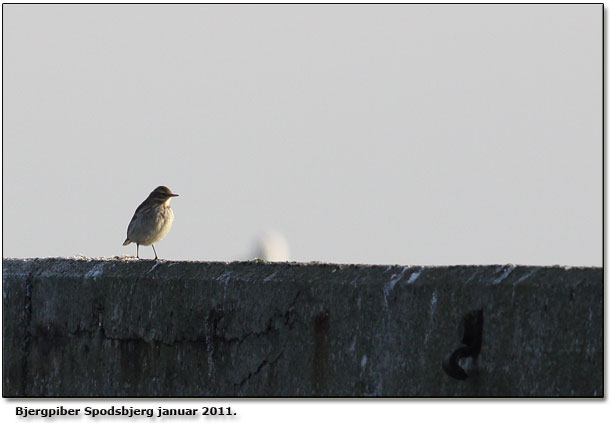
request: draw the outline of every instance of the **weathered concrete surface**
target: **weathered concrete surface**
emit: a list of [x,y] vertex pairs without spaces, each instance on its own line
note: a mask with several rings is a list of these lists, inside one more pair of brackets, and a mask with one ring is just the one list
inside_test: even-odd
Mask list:
[[[201,262],[155,262],[143,260],[9,259],[3,260],[3,396],[19,396],[471,396],[603,396],[603,273],[601,268],[498,266],[414,267],[317,264],[277,264],[254,262],[219,263]],[[480,308],[484,310],[483,342],[478,367],[467,369],[471,376],[465,381],[452,380],[441,368],[442,358],[459,345],[458,327],[464,313]]]

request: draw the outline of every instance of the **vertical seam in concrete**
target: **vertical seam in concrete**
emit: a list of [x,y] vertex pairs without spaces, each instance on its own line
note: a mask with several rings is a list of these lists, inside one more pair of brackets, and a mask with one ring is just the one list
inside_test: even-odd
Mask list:
[[26,282],[26,294],[24,300],[24,307],[23,322],[25,331],[24,333],[22,346],[23,352],[21,363],[22,374],[21,395],[26,396],[27,394],[26,390],[27,386],[28,365],[28,361],[30,350],[31,338],[32,336],[30,332],[32,317],[32,297],[33,277],[32,273],[29,273]]

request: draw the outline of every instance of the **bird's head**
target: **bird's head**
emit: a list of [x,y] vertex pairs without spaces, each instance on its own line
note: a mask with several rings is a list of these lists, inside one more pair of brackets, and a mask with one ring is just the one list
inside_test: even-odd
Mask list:
[[149,198],[156,201],[163,203],[168,203],[174,197],[179,195],[172,193],[170,189],[164,186],[159,186],[154,190],[150,193]]

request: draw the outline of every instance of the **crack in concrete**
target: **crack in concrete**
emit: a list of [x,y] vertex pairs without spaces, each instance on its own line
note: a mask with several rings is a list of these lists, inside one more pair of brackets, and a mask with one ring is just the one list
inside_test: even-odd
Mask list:
[[[59,340],[72,337],[80,338],[84,333],[92,336],[99,333],[103,339],[121,342],[142,342],[155,345],[160,344],[168,346],[172,346],[183,343],[188,344],[200,344],[207,345],[208,340],[214,340],[229,344],[235,343],[239,346],[248,339],[252,337],[257,338],[265,336],[286,326],[292,327],[293,320],[292,316],[297,300],[301,294],[301,290],[299,290],[285,311],[272,314],[268,319],[264,330],[248,332],[236,337],[227,337],[216,332],[216,326],[215,324],[210,332],[200,337],[192,339],[176,339],[172,341],[168,341],[161,339],[152,339],[148,340],[140,336],[113,336],[109,334],[102,321],[98,309],[98,318],[92,329],[81,328],[62,334],[58,329],[51,324],[46,325],[39,333],[32,333],[28,330],[27,334],[28,348],[31,339],[48,338],[53,338]],[[26,297],[27,299],[26,308],[29,312],[26,323],[26,327],[30,327],[31,317],[31,295]],[[279,319],[281,319],[281,327],[274,327],[274,323]],[[28,289],[32,286],[28,284]],[[28,355],[24,354],[24,358]]]
[[[249,338],[254,337],[255,339],[269,334],[282,328],[288,326],[290,330],[294,322],[294,318],[293,314],[297,300],[301,294],[301,290],[298,290],[292,301],[284,312],[277,312],[273,314],[268,318],[266,326],[263,330],[244,333],[240,336],[232,337],[227,337],[215,332],[209,335],[214,339],[217,339],[228,344],[237,343],[238,347]],[[277,319],[281,319],[281,326],[277,328],[274,327],[274,323]]]

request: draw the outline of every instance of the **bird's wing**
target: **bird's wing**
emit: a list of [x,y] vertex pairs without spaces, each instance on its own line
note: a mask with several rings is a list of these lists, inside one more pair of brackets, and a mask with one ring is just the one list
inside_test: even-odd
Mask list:
[[[138,207],[135,212],[134,214],[134,218],[135,218],[139,211],[144,208],[146,201],[145,199]],[[133,218],[132,219],[133,221]]]

